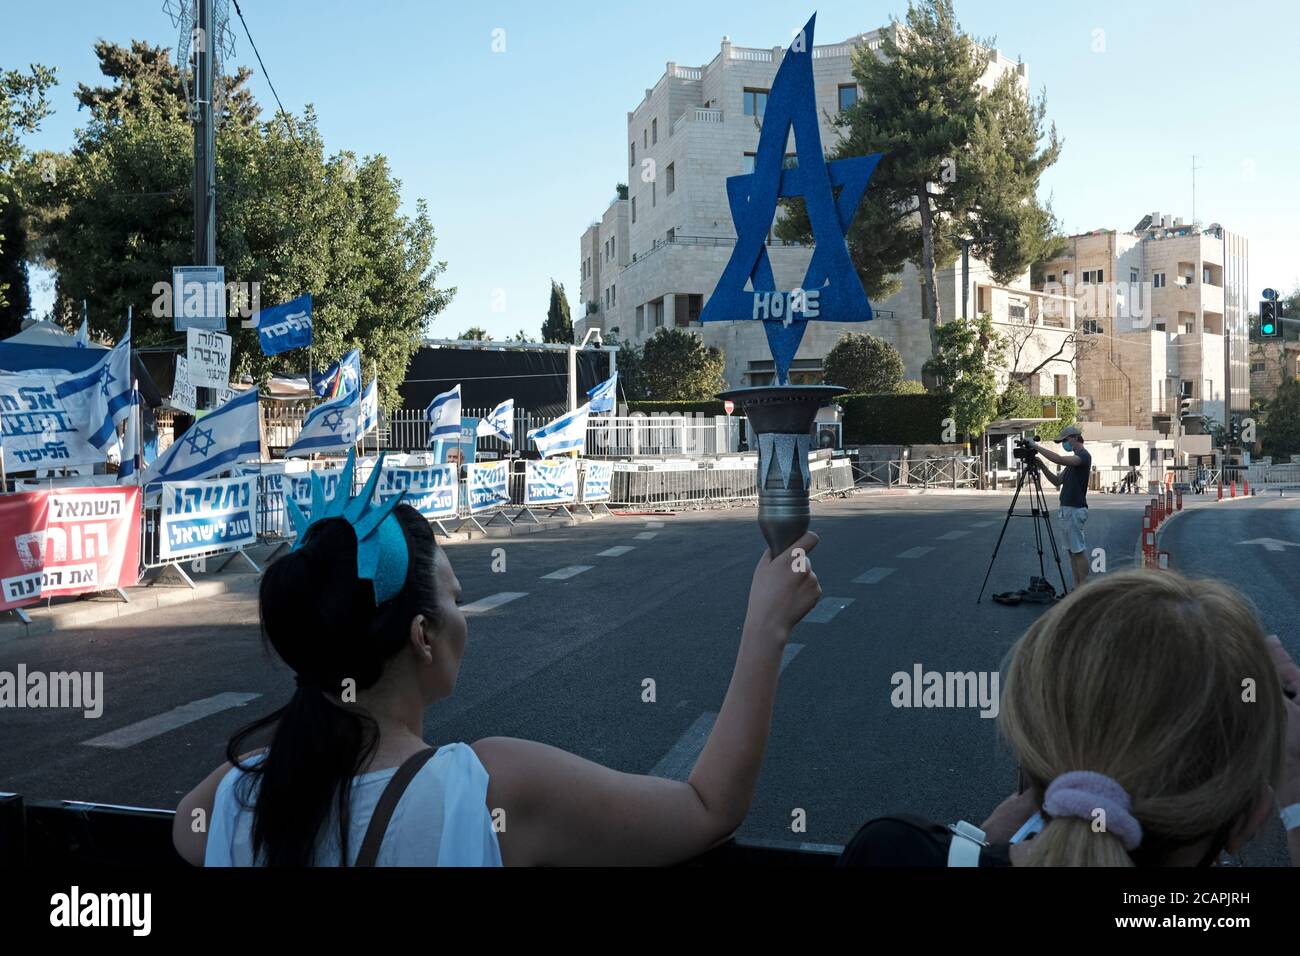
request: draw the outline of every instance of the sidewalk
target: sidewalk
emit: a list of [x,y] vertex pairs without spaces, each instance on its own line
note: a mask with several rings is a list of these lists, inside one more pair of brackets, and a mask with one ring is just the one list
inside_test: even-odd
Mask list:
[[[195,585],[192,589],[170,568],[148,571],[147,575],[153,583],[126,588],[127,602],[114,592],[72,597],[55,598],[23,608],[32,621],[25,624],[14,612],[0,614],[0,642],[81,628],[105,621],[233,592],[255,592],[261,577],[246,562],[237,556],[220,555],[209,560],[205,570],[195,570],[192,561],[181,564]],[[569,527],[594,520],[584,514],[575,515],[573,520],[562,517],[543,517],[539,514],[540,523],[521,521],[512,526],[502,522],[486,527],[486,539],[499,539]],[[245,550],[253,562],[263,569],[273,556],[285,553],[284,545],[258,544]],[[457,530],[448,535],[437,534],[439,545],[452,547],[472,540],[485,540],[484,533]]]

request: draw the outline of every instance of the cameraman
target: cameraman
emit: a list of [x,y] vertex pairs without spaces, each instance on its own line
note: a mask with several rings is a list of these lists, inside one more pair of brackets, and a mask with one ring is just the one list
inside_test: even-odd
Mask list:
[[1058,454],[1031,439],[1025,443],[1045,459],[1063,467],[1058,474],[1042,465],[1041,471],[1052,483],[1060,488],[1060,519],[1065,528],[1065,535],[1076,589],[1088,578],[1089,568],[1084,528],[1088,513],[1086,496],[1091,467],[1091,456],[1084,446],[1084,436],[1078,425],[1069,425],[1061,431],[1056,440],[1061,443],[1066,454]]

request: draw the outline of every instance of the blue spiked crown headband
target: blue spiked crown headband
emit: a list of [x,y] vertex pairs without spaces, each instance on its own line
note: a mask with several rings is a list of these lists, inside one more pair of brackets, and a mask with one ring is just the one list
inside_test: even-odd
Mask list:
[[404,491],[376,506],[374,494],[382,467],[382,452],[361,492],[357,497],[349,497],[355,466],[355,449],[351,449],[334,497],[326,501],[324,482],[317,471],[311,474],[311,514],[306,515],[291,497],[285,498],[296,535],[293,551],[301,547],[309,528],[317,522],[330,518],[343,518],[353,527],[357,541],[357,577],[372,582],[376,604],[381,604],[395,597],[404,586],[409,564],[408,544],[400,522],[392,512],[405,496]]

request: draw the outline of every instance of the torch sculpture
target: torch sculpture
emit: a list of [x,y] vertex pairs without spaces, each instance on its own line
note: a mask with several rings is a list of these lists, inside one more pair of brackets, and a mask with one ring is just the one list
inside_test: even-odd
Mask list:
[[[774,361],[776,385],[729,390],[718,397],[735,401],[745,413],[758,446],[759,525],[774,557],[797,540],[809,526],[810,473],[808,463],[812,428],[818,409],[847,390],[837,385],[789,385],[789,370],[809,320],[852,322],[871,320],[871,307],[848,252],[846,233],[881,154],[825,161],[820,140],[812,66],[815,14],[786,50],[767,100],[753,173],[727,178],[727,195],[738,238],[733,254],[700,316],[700,321],[762,321]],[[778,290],[767,250],[767,236],[781,198],[803,197],[816,244],[801,286],[788,291]],[[797,165],[788,165],[785,150],[792,128],[795,136]]]

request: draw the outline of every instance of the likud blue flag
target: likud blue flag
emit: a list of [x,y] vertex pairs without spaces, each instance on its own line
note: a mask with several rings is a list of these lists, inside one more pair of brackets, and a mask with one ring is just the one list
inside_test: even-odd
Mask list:
[[426,408],[426,417],[430,423],[429,434],[429,445],[440,439],[458,439],[460,434],[461,404],[461,387],[459,383],[454,388],[435,397]]
[[361,407],[360,390],[354,390],[326,401],[315,407],[306,417],[297,439],[284,453],[284,458],[297,457],[332,451],[345,451],[352,447],[358,439],[358,423]]
[[534,442],[543,458],[556,454],[573,451],[580,453],[584,450],[588,419],[591,408],[590,404],[586,404],[555,419],[542,427],[528,432],[528,438]]
[[510,398],[500,403],[490,412],[488,416],[479,420],[476,430],[476,437],[496,437],[508,443],[513,443],[514,403],[514,399]]
[[614,412],[615,406],[618,374],[615,370],[608,379],[589,390],[587,394],[591,400],[589,404],[591,413],[604,412]]
[[260,435],[258,403],[258,389],[254,387],[234,397],[198,420],[145,470],[141,483],[147,487],[165,481],[184,481],[200,479],[230,468],[235,462],[258,459],[260,455]]
[[257,312],[255,325],[258,330],[261,348],[265,355],[272,356],[294,348],[309,347],[313,342],[312,310],[312,298],[310,294],[305,294],[282,304]]
[[129,415],[132,391],[131,368],[131,331],[129,323],[122,340],[85,372],[68,376],[59,381],[56,394],[78,410],[77,416],[85,422],[85,437],[90,444],[100,449],[105,449],[115,437],[116,426]]

